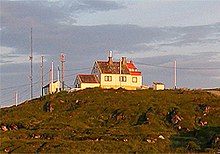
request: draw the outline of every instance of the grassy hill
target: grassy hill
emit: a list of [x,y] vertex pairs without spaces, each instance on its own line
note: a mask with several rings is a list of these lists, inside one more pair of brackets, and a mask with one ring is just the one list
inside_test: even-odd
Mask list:
[[98,153],[163,153],[167,152],[171,153],[200,152],[217,152],[220,147],[220,97],[204,91],[194,90],[187,91],[181,90],[175,90],[155,91],[151,90],[133,91],[127,91],[122,89],[114,90],[106,90],[98,89],[88,89],[71,93],[61,92],[57,94],[45,96],[34,100],[23,103],[16,107],[16,106],[1,109],[1,144],[0,151],[20,153],[18,152],[31,153],[39,152],[44,153],[69,153],[82,152],[89,153],[93,152]]

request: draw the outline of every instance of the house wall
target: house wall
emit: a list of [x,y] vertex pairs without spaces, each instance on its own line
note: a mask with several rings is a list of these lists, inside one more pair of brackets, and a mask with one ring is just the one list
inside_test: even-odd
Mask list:
[[100,87],[100,84],[98,83],[81,83],[81,85],[80,89],[92,88],[99,87]]
[[[126,75],[124,74],[101,74],[101,83],[100,83],[102,88],[112,88],[116,89],[121,87],[129,90],[136,90],[136,89],[141,87],[142,83],[142,76],[135,76],[127,74]],[[125,76],[126,78],[126,82],[121,81],[120,83],[119,77],[121,76]],[[111,76],[112,78],[112,80],[110,81],[105,81],[105,76]],[[137,78],[137,82],[136,83],[132,82],[132,77],[133,77]]]

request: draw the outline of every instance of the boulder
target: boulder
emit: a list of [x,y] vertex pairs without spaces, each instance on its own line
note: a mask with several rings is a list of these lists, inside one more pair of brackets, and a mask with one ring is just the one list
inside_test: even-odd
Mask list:
[[213,135],[215,136],[212,137],[210,143],[211,141],[211,146],[214,147],[220,142],[220,136]]
[[1,125],[1,130],[4,131],[8,131],[8,127],[7,129],[6,125]]
[[10,151],[10,149],[9,148],[5,148],[4,151],[4,152],[9,153]]
[[174,125],[175,125],[184,119],[178,114],[178,113],[176,108],[173,108],[169,113],[168,111],[166,118],[169,122],[170,123]]
[[159,135],[158,138],[161,139],[165,139],[163,135]]
[[51,102],[46,102],[43,107],[43,110],[46,112],[51,112],[55,109],[53,103]]

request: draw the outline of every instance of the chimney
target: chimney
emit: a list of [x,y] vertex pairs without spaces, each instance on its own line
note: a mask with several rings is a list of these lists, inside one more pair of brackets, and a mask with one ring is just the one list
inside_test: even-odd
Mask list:
[[122,65],[126,65],[127,64],[126,59],[126,57],[122,57]]
[[112,51],[109,51],[108,62],[111,66],[113,64],[112,55]]

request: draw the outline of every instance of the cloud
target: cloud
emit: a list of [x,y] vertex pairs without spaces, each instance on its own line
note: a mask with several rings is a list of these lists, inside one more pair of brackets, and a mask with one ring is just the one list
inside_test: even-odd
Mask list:
[[[0,60],[0,65],[16,64],[20,64],[29,63],[29,58],[28,60],[29,55],[25,54],[20,54],[16,53],[16,49],[15,48],[0,46],[1,53],[0,54],[1,59]],[[34,53],[35,61],[34,59],[33,63],[39,63],[40,61],[40,59],[41,55],[36,55],[38,54]]]
[[118,3],[114,1],[104,0],[106,1],[100,0],[79,0],[81,1],[77,1],[72,3],[70,9],[71,7],[71,10],[75,12],[75,11],[80,12],[88,12],[92,13],[90,12],[103,11],[107,11],[121,9],[126,7],[121,3]]
[[32,2],[24,1],[14,1],[16,2],[8,1],[4,1],[2,2],[1,3],[1,12],[2,26],[8,28],[8,26],[13,27],[11,28],[17,29],[22,27],[26,28],[32,26],[36,27],[50,25],[53,23],[55,23],[60,20],[64,20],[66,17],[65,13],[58,7],[56,6],[49,6],[49,2],[37,1],[30,1]]
[[77,22],[78,14],[80,13],[87,12],[106,11],[124,8],[122,4],[112,1],[107,1],[95,0],[91,1],[87,0],[82,0],[80,1],[77,0],[73,1],[19,1],[1,1],[1,21],[2,27],[10,27],[15,29],[22,28],[33,27],[50,26],[54,26],[65,23],[66,24],[73,24]]

